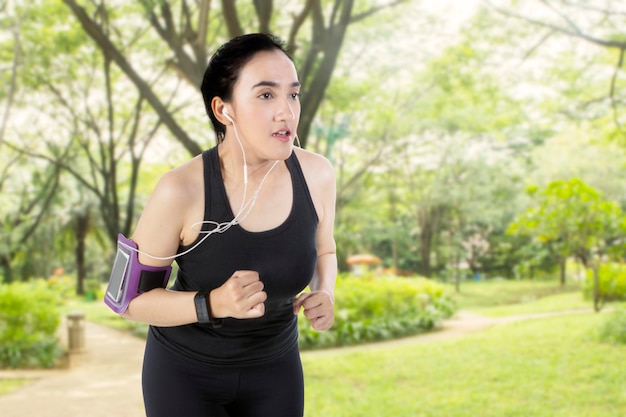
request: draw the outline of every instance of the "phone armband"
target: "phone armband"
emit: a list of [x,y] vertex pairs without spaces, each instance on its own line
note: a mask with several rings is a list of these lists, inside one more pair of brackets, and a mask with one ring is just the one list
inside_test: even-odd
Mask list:
[[166,288],[172,270],[172,266],[157,267],[142,265],[138,260],[137,244],[120,233],[118,235],[117,250],[109,281],[104,298],[105,304],[117,314],[122,314],[126,311],[131,300],[144,292],[157,288]]

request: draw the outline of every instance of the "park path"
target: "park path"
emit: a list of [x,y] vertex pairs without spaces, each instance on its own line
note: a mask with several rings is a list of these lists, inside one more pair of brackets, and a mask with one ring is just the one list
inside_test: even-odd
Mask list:
[[143,355],[144,341],[125,332],[87,322],[85,322],[85,347],[81,352],[70,354],[68,369],[33,371],[0,371],[0,378],[31,378],[34,380],[19,389],[0,397],[0,416],[5,417],[145,417],[141,389],[141,370]]
[[[15,371],[0,370],[0,379],[11,378],[25,378],[33,380],[19,389],[0,397],[0,417],[145,417],[141,391],[141,371],[144,341],[125,332],[88,322],[85,325],[85,346],[82,351],[71,355],[67,369],[36,371],[19,370]],[[337,349],[303,352],[302,356],[311,355],[321,355],[365,349],[386,348],[395,346],[430,342],[464,336],[494,325],[567,314],[590,313],[590,309],[494,318],[490,318],[461,311],[453,318],[444,322],[441,330],[426,334],[390,341]]]

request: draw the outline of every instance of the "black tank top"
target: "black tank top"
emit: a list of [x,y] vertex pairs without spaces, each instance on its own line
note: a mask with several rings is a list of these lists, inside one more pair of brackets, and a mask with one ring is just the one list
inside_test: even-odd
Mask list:
[[[265,314],[262,318],[248,319],[225,318],[221,328],[215,329],[208,325],[198,323],[173,327],[151,327],[150,330],[160,342],[173,351],[215,366],[225,366],[254,364],[277,358],[296,345],[298,336],[297,317],[293,313],[292,304],[295,298],[310,282],[317,262],[316,237],[318,218],[295,151],[285,162],[290,172],[293,191],[293,202],[290,214],[283,224],[273,229],[261,232],[249,232],[237,225],[233,226],[224,233],[215,233],[188,254],[176,258],[179,269],[173,289],[183,291],[211,290],[220,286],[237,270],[253,270],[258,272],[268,297],[265,303]],[[219,222],[230,222],[234,216],[228,200],[221,172],[217,147],[203,152],[205,195],[205,208],[204,219]],[[201,234],[193,244],[179,248],[180,253],[192,246],[205,235]],[[214,227],[205,225],[202,230],[208,230]]]

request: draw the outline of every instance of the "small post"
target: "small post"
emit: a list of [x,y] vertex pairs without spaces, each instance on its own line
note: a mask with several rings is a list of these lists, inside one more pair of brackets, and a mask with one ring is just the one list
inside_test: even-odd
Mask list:
[[85,316],[83,312],[79,311],[75,311],[67,314],[68,338],[68,347],[70,353],[77,353],[83,350],[85,346]]

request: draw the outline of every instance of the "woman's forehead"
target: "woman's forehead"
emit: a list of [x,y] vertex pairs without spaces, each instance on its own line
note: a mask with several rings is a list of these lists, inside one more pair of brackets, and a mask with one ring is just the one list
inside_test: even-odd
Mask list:
[[237,84],[244,88],[254,88],[262,85],[281,87],[288,87],[299,86],[297,72],[293,63],[289,57],[279,50],[272,51],[261,51],[256,54],[242,67],[239,75]]

